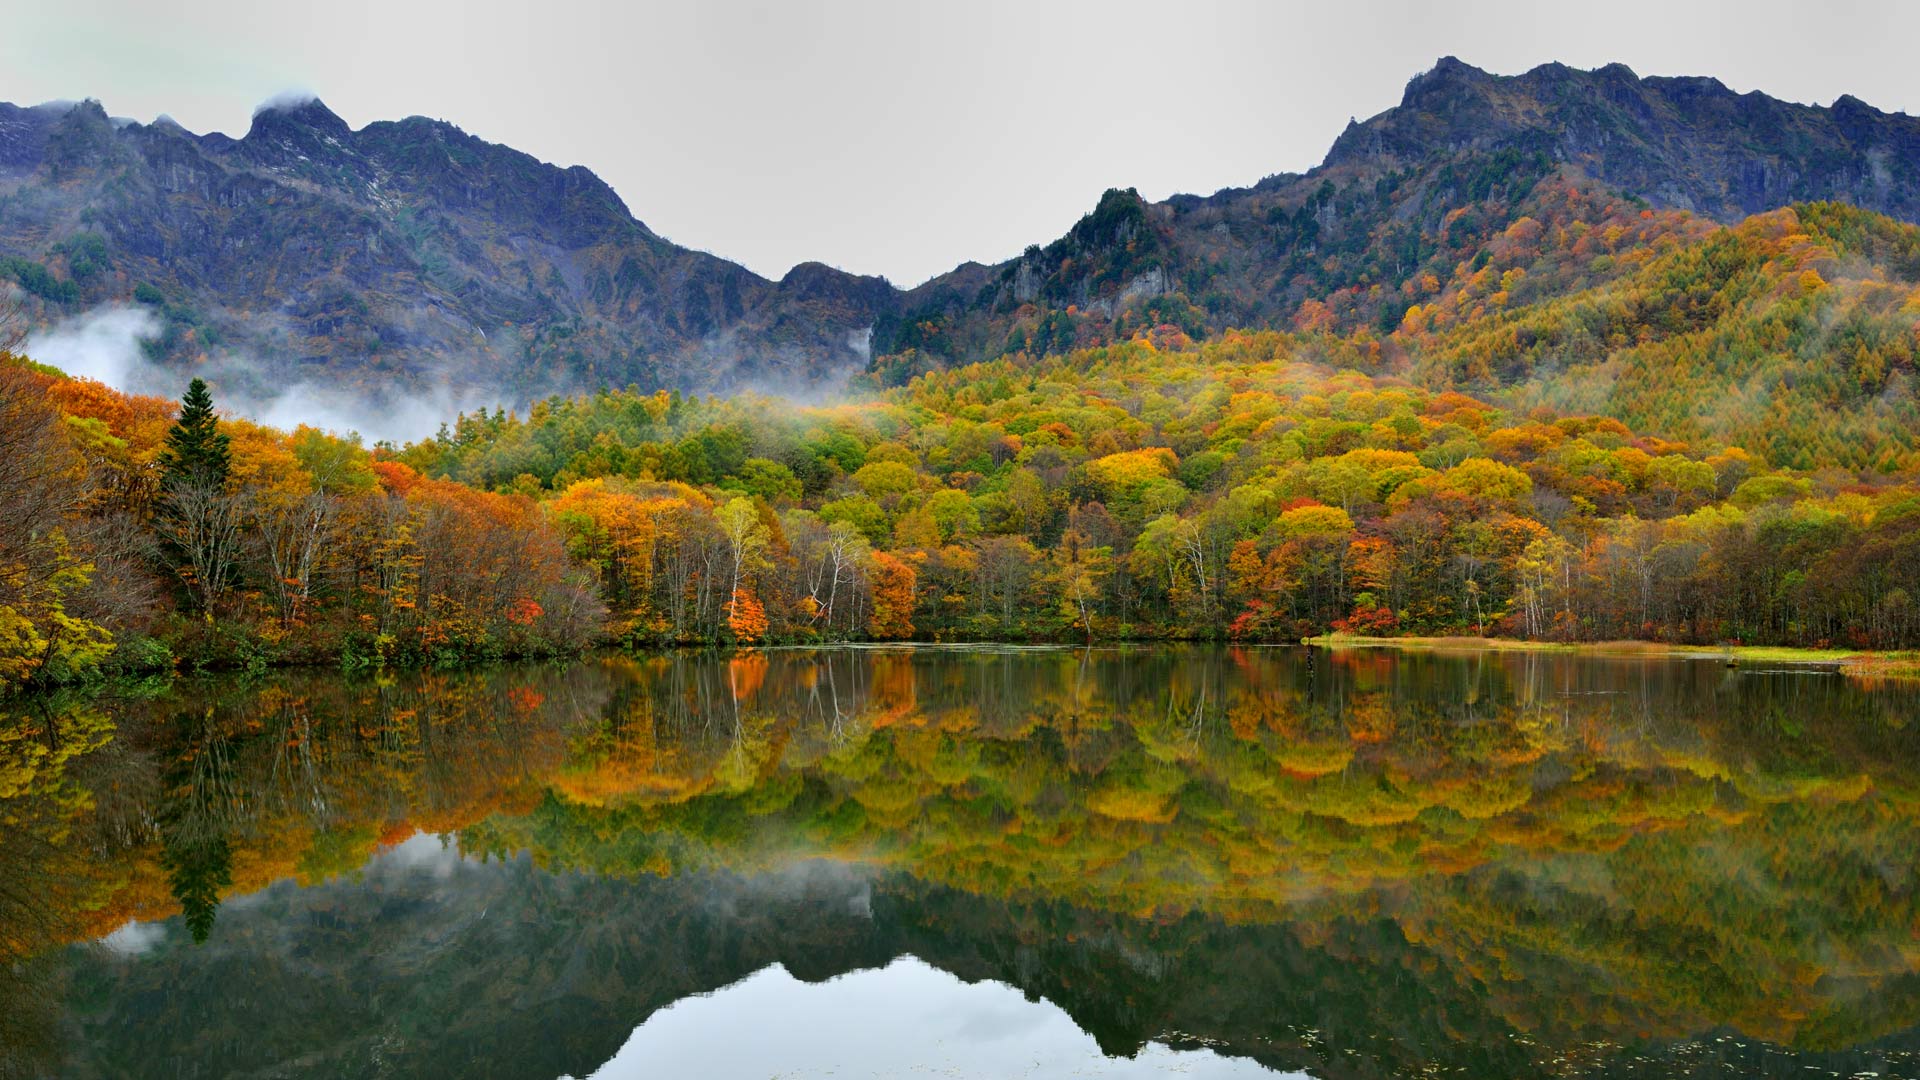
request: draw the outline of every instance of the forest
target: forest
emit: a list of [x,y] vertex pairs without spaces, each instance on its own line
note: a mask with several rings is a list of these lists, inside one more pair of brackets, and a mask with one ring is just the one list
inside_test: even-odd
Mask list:
[[281,432],[226,413],[198,378],[178,402],[125,394],[9,354],[0,373],[0,686],[52,685],[117,673],[304,663],[437,666],[619,646],[894,640],[1224,639],[1284,643],[1327,631],[1897,649],[1920,645],[1920,432],[1914,394],[1920,318],[1920,230],[1836,204],[1793,207],[1722,229],[1585,202],[1570,188],[1552,205],[1612,221],[1601,236],[1577,221],[1523,219],[1459,265],[1386,336],[1311,301],[1292,331],[1228,331],[1197,342],[1174,323],[1138,327],[1126,340],[923,372],[902,385],[811,408],[751,394],[716,399],[620,388],[458,417],[418,444],[376,446],[313,427]]

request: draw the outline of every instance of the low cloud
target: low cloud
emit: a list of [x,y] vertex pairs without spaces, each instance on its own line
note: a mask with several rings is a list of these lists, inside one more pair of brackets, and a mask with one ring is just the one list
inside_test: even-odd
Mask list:
[[339,433],[356,432],[371,440],[403,443],[432,436],[442,423],[450,424],[458,413],[486,409],[490,403],[484,395],[474,390],[459,391],[444,382],[422,389],[411,389],[392,395],[364,394],[304,381],[271,398],[262,401],[245,394],[229,396],[229,406],[242,415],[271,426],[288,429],[305,424]]
[[94,379],[118,389],[140,392],[153,392],[147,384],[153,366],[143,354],[142,343],[158,338],[162,331],[159,320],[145,308],[117,305],[97,309],[43,331],[30,334],[24,346],[25,354],[40,362],[58,367],[70,375]]
[[487,408],[497,401],[476,387],[457,388],[446,379],[363,392],[305,380],[276,388],[277,374],[239,354],[221,353],[190,369],[174,369],[153,362],[144,351],[147,343],[158,339],[164,330],[156,314],[141,306],[118,304],[100,307],[28,336],[23,351],[27,356],[76,376],[90,378],[122,391],[176,398],[194,374],[208,380],[220,409],[275,427],[289,429],[304,424],[344,434],[355,431],[367,439],[403,442],[427,438],[457,414]]
[[318,95],[313,91],[302,88],[289,88],[273,95],[258,104],[252,115],[257,116],[264,112],[297,108],[318,100]]

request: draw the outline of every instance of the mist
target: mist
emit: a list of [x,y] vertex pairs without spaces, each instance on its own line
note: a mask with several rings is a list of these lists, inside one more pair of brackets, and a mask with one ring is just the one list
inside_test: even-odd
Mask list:
[[497,400],[476,387],[457,388],[444,376],[422,385],[409,384],[365,392],[302,380],[273,391],[278,376],[268,366],[231,351],[221,352],[190,368],[174,368],[153,362],[144,348],[163,334],[162,322],[149,308],[110,303],[28,335],[23,354],[75,376],[93,379],[124,392],[177,398],[194,375],[207,380],[219,410],[287,430],[304,424],[341,434],[356,433],[369,440],[402,443],[427,438],[457,414],[492,407]]
[[269,96],[255,107],[253,115],[257,117],[262,113],[275,110],[298,108],[318,100],[318,95],[312,90],[297,87],[282,90]]
[[118,305],[98,309],[29,335],[23,347],[25,354],[39,362],[57,367],[70,375],[93,379],[120,390],[143,393],[153,392],[149,387],[133,385],[151,367],[142,350],[142,343],[157,338],[162,331],[158,319],[145,308]]

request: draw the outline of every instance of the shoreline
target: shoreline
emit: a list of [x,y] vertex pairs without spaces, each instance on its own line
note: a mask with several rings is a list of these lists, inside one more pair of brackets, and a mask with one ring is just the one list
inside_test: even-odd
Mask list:
[[1720,660],[1731,666],[1772,663],[1831,670],[1851,677],[1920,679],[1920,650],[1816,649],[1784,646],[1690,645],[1634,640],[1587,642],[1551,642],[1509,638],[1466,636],[1417,636],[1373,637],[1336,633],[1330,633],[1303,639],[1303,643],[1330,648],[1388,648],[1440,652],[1537,652],[1653,659]]
[[[924,648],[1034,650],[1201,645],[1283,648],[1307,646],[1329,649],[1387,649],[1441,653],[1529,652],[1624,659],[1716,661],[1737,669],[1772,663],[1860,679],[1893,679],[1920,683],[1920,650],[1860,650],[1738,645],[1690,645],[1627,639],[1591,642],[1556,642],[1464,635],[1365,636],[1331,632],[1295,640],[1236,641],[1225,639],[1134,637],[1098,638],[1092,641],[1006,640],[939,641],[919,638],[735,644],[715,642],[626,646],[604,643],[576,651],[513,653],[469,660],[451,666],[451,670],[479,670],[506,664],[564,663],[596,655],[642,656],[694,652],[734,655],[764,651],[848,648],[853,649]],[[155,679],[169,683],[183,679],[288,672],[332,671],[350,677],[378,672],[449,670],[429,663],[344,665],[334,657],[277,658],[258,668],[227,664],[177,664],[170,670],[130,670],[93,681],[23,690],[0,696],[0,701],[66,691],[97,692],[108,686],[129,686]]]

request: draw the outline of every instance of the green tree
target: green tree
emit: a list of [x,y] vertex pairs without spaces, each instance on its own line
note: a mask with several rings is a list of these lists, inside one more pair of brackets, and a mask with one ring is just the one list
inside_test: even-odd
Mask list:
[[171,492],[188,483],[226,484],[230,467],[229,437],[219,429],[210,392],[204,380],[195,377],[183,397],[180,415],[169,431],[160,458],[163,491]]
[[170,428],[161,455],[161,495],[157,525],[168,563],[210,621],[215,606],[230,584],[240,551],[243,510],[239,499],[227,489],[231,455],[228,435],[220,431],[210,393],[204,381],[195,377],[182,401],[181,415]]

